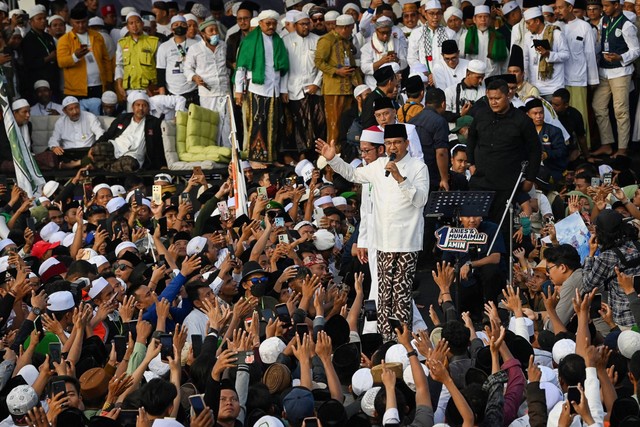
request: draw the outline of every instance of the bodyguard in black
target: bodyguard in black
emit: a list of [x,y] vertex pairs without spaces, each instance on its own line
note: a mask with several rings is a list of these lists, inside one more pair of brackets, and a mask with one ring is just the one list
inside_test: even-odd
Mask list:
[[541,160],[542,150],[535,127],[527,115],[510,104],[508,97],[509,90],[506,81],[497,80],[490,83],[487,89],[487,97],[490,108],[479,109],[469,130],[467,153],[471,173],[470,188],[476,191],[496,191],[490,214],[490,218],[495,222],[499,222],[506,203],[515,184],[521,169],[521,162],[529,161],[524,176],[525,181],[520,185],[523,192],[530,191],[535,180]]
[[52,36],[45,32],[47,24],[46,17],[46,9],[38,10],[33,9],[30,13],[30,21],[31,29],[25,36],[21,44],[22,53],[27,74],[23,79],[23,84],[21,93],[26,94],[31,105],[35,103],[33,86],[36,81],[40,80],[44,80],[48,81],[54,93],[54,100],[59,101],[61,100],[59,69],[57,65],[56,52],[56,46]]

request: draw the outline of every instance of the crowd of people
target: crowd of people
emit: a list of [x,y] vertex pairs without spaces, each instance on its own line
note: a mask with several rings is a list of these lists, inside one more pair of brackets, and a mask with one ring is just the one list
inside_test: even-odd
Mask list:
[[[3,55],[0,60],[4,120],[0,129],[0,426],[193,427],[499,426],[640,426],[640,191],[633,148],[640,135],[637,105],[640,1],[579,0],[482,2],[478,0],[266,1],[152,2],[148,11],[85,0],[72,4],[56,0],[22,11],[0,2]],[[194,104],[218,113],[217,145],[234,147],[228,137],[236,128],[237,153],[224,176],[195,166],[190,175],[173,174],[166,166],[161,125]],[[32,116],[59,115],[45,151],[32,156],[49,180],[36,190],[20,187],[16,173],[27,174],[14,153],[21,140],[30,148]],[[446,226],[476,230],[487,239],[462,253],[446,246]],[[434,195],[462,201],[451,216],[432,216],[428,202]],[[464,197],[490,191],[492,205],[485,213]],[[516,213],[513,225],[501,220],[508,206]],[[58,169],[74,170],[70,180],[56,179]],[[97,116],[115,117],[107,130]]]

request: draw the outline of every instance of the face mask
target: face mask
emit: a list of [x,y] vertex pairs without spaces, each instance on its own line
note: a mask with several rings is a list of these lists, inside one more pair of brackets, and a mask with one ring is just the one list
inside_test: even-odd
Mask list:
[[188,29],[182,26],[179,26],[175,28],[173,32],[175,36],[183,36],[186,34],[187,30]]
[[209,42],[211,45],[216,46],[219,42],[219,34],[218,36],[217,34],[210,37]]
[[267,284],[265,283],[255,283],[257,284],[253,284],[250,291],[252,295],[259,298],[264,296],[266,294],[266,290]]

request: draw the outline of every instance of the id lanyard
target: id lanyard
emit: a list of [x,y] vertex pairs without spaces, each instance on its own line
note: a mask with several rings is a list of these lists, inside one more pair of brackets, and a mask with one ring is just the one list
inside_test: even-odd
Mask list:
[[617,25],[624,15],[622,13],[615,21],[606,27],[604,28],[605,34],[603,50],[603,52],[609,52],[609,36],[612,30],[614,30]]

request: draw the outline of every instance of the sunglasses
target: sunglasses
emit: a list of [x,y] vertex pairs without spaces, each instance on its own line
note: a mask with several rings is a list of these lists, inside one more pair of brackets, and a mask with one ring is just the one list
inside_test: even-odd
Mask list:
[[254,278],[250,279],[250,282],[255,285],[260,284],[267,284],[269,281],[270,280],[266,277],[262,277],[258,278]]
[[128,268],[134,269],[130,266],[125,264],[115,264],[114,267],[114,271],[121,270],[119,271],[124,271]]

